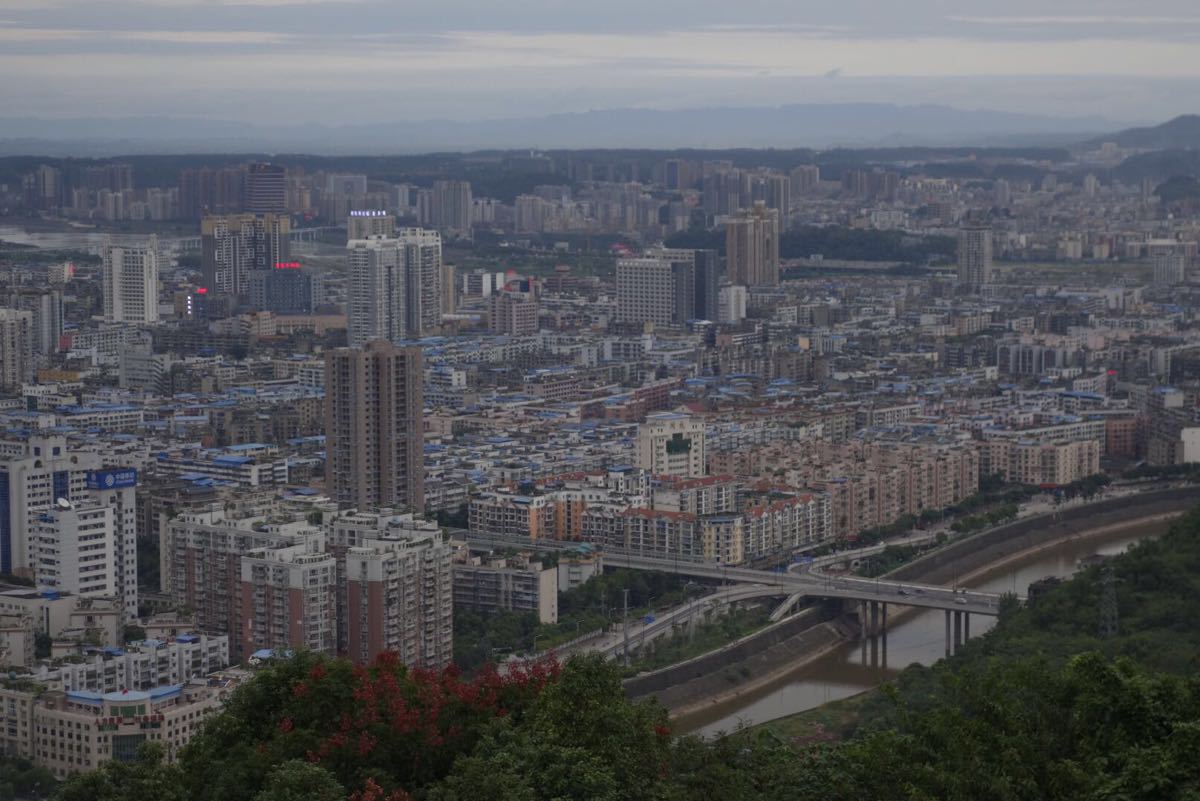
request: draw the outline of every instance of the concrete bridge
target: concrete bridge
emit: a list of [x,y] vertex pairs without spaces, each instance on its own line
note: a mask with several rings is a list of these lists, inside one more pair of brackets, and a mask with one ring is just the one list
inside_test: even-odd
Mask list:
[[[945,615],[946,653],[950,654],[970,636],[970,618],[972,614],[994,616],[999,614],[1002,595],[998,594],[912,582],[833,575],[793,565],[794,570],[778,572],[680,559],[640,556],[621,550],[608,549],[603,552],[606,566],[667,573],[746,586],[746,592],[737,594],[740,600],[758,597],[785,596],[786,600],[771,616],[776,621],[804,597],[839,599],[854,607],[863,632],[872,635],[887,631],[888,605],[944,610]],[[578,550],[580,543],[548,540],[513,541],[505,538],[490,537],[459,529],[450,532],[477,548],[516,548],[544,552],[566,552]],[[658,627],[667,628],[670,620],[664,620]]]

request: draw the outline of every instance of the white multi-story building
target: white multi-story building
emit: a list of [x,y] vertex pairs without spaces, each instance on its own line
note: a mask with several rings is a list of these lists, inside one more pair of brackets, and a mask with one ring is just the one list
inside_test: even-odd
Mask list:
[[115,540],[112,509],[84,500],[73,502],[60,497],[53,508],[37,515],[29,529],[34,575],[39,586],[66,591],[85,597],[107,597],[116,595],[115,557]]
[[101,468],[101,457],[96,453],[70,451],[64,436],[0,441],[0,572],[30,575],[35,567],[28,533],[39,515],[52,509],[56,500],[62,498],[69,500],[82,496],[87,489],[88,474]]
[[654,474],[684,477],[696,477],[705,475],[705,428],[703,423],[687,415],[669,412],[650,415],[639,427],[636,445],[637,466]]
[[87,490],[72,500],[59,496],[51,508],[36,515],[28,530],[33,574],[39,585],[85,597],[115,598],[122,608],[124,621],[137,617],[136,471],[129,469],[90,471],[86,479]]
[[118,245],[108,242],[102,248],[103,270],[104,317],[106,322],[141,323],[154,323],[158,321],[159,267],[161,257],[156,236],[151,236],[146,244],[141,246]]

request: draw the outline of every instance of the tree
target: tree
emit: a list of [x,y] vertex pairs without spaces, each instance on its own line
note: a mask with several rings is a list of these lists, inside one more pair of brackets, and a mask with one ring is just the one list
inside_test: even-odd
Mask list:
[[185,786],[178,768],[163,763],[164,751],[162,744],[146,742],[140,747],[136,761],[129,763],[117,761],[106,762],[98,770],[74,776],[62,785],[54,797],[56,801],[128,801],[135,799],[146,801],[188,801],[190,789]]
[[344,801],[346,793],[341,784],[325,769],[301,760],[289,760],[274,768],[267,777],[264,788],[254,797],[254,801]]

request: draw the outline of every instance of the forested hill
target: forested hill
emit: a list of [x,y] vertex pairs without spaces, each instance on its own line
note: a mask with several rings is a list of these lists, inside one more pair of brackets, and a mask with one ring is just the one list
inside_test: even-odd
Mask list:
[[503,677],[488,671],[468,680],[453,670],[438,674],[407,670],[390,656],[367,669],[305,653],[259,672],[185,750],[179,765],[163,766],[151,750],[135,764],[114,763],[66,783],[57,796],[64,801],[404,801],[551,801],[689,801],[696,799],[791,801],[937,799],[956,801],[1180,800],[1200,798],[1200,682],[1196,681],[1200,641],[1200,512],[1192,512],[1163,536],[1110,561],[1118,622],[1116,636],[1101,638],[1102,572],[1092,568],[1023,609],[1009,603],[996,628],[933,668],[910,668],[867,709],[856,734],[839,743],[804,748],[765,733],[743,732],[712,743],[671,734],[662,708],[625,699],[616,670],[597,659],[573,659],[561,668],[545,663]]

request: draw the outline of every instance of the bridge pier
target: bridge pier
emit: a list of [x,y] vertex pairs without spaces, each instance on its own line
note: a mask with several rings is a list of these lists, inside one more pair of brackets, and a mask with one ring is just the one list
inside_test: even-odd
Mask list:
[[881,603],[881,633],[883,634],[886,644],[887,622],[887,613],[888,605],[885,603]]
[[964,616],[964,642],[970,638],[970,613],[965,611]]
[[945,656],[948,657],[952,654],[951,628],[951,610],[947,609],[944,614],[945,614]]
[[879,601],[870,601],[870,622],[871,628],[870,632],[872,637],[876,636],[879,631]]
[[954,611],[954,650],[957,651],[962,643],[962,613],[959,611]]

